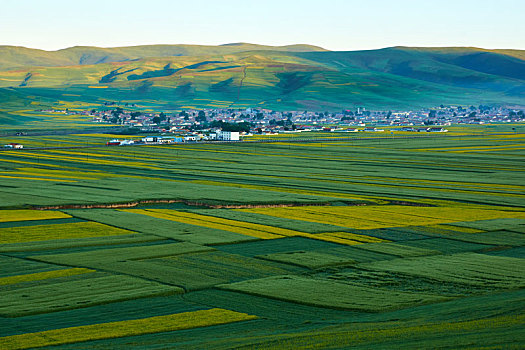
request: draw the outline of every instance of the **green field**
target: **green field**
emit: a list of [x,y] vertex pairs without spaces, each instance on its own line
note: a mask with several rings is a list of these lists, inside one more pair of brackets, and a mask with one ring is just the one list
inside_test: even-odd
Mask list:
[[[137,147],[94,147],[78,149],[27,149],[0,151],[0,349],[68,349],[147,348],[280,349],[323,348],[393,349],[522,348],[525,299],[525,194],[523,158],[525,136],[477,127],[430,138],[357,138],[327,142],[300,143],[285,141],[273,143],[195,144]],[[24,136],[24,142],[37,146],[45,143],[100,144],[111,135]]]

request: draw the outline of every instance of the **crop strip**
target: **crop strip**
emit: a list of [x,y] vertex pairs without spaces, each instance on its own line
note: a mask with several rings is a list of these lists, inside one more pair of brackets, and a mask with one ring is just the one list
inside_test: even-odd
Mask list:
[[37,281],[54,278],[65,277],[87,273],[94,272],[94,270],[82,268],[73,268],[69,269],[64,269],[37,273],[27,274],[21,275],[11,276],[0,278],[0,286],[26,282]]
[[[172,211],[173,212],[162,212],[150,210],[130,209],[125,211],[140,214],[163,219],[199,226],[223,230],[263,239],[269,239],[282,238],[283,234],[277,234],[255,228],[248,228],[245,226],[237,226],[226,223],[222,223],[207,221],[206,218],[210,218],[212,217],[195,214],[184,213]],[[233,222],[233,220],[228,220]]]
[[246,314],[218,308],[196,311],[132,320],[105,323],[59,329],[4,337],[0,338],[0,348],[5,349],[23,349],[56,345],[68,344],[87,341],[115,338],[172,331],[217,325],[256,319],[256,316]]

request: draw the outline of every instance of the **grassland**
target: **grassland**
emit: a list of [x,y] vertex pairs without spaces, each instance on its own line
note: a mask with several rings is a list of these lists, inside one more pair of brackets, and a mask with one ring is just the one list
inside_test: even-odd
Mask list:
[[[207,144],[136,147],[0,151],[0,347],[10,349],[45,347],[60,349],[125,348],[227,349],[232,348],[520,348],[524,345],[522,312],[525,307],[525,276],[522,268],[525,251],[524,173],[521,150],[513,146],[524,142],[522,134],[498,134],[484,131],[471,136],[461,135],[431,138],[352,139],[303,144],[286,141],[268,144]],[[95,134],[64,136],[64,144],[101,143],[108,136]],[[34,145],[61,140],[61,136],[26,136]]]
[[65,277],[80,274],[86,273],[93,272],[93,270],[78,268],[74,268],[70,269],[64,269],[52,271],[43,272],[27,274],[5,277],[0,278],[0,285],[7,285],[20,283],[33,281],[37,281],[44,280],[52,278]]
[[0,228],[0,244],[18,243],[40,241],[60,239],[67,239],[93,237],[121,235],[133,233],[129,231],[93,222],[80,222],[78,223],[46,225],[40,225],[24,227]]
[[378,50],[347,52],[328,52],[320,48],[304,45],[274,47],[246,44],[228,46],[150,46],[115,48],[78,47],[51,52],[14,47],[0,47],[0,86],[6,94],[22,97],[28,103],[17,103],[15,108],[0,109],[0,119],[11,125],[24,124],[32,128],[43,128],[54,125],[60,127],[86,126],[87,118],[57,114],[51,118],[41,113],[31,113],[31,107],[48,105],[52,101],[57,101],[62,109],[89,108],[111,101],[138,103],[140,107],[173,110],[184,108],[232,107],[241,108],[256,106],[271,109],[303,110],[308,109],[331,110],[365,105],[382,109],[430,106],[445,104],[467,104],[494,103],[523,104],[523,51],[486,50],[473,48],[450,48],[432,49],[397,47]]
[[149,318],[83,326],[26,334],[22,336],[18,335],[0,338],[0,347],[12,349],[24,349],[72,343],[102,339],[122,337],[187,329],[210,326],[255,319],[256,317],[227,310],[217,309],[212,309],[208,310],[198,311]]
[[342,284],[338,282],[320,279],[295,276],[280,276],[235,283],[222,287],[229,290],[245,292],[245,293],[259,295],[311,305],[340,309],[374,312],[380,312],[416,304],[437,302],[447,300],[439,296],[414,293],[394,292],[382,289],[350,284]]

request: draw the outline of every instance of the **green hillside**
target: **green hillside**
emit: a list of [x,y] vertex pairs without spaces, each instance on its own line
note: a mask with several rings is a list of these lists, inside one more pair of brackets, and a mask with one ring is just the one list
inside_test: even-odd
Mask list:
[[[525,105],[525,71],[524,50],[489,50],[473,48],[418,48],[396,47],[376,50],[340,52],[326,51],[317,47],[302,45],[274,47],[240,43],[216,46],[164,45],[111,48],[77,47],[51,52],[21,48],[2,47],[12,54],[0,55],[0,88],[12,88],[34,96],[42,96],[57,100],[102,103],[108,101],[122,101],[169,110],[210,107],[244,107],[255,106],[274,109],[293,109],[336,110],[358,106],[382,109],[432,106],[442,104],[510,104]],[[9,62],[17,62],[25,67],[7,68]]]
[[132,60],[149,57],[191,56],[204,55],[219,55],[254,50],[265,51],[269,50],[297,52],[310,51],[326,51],[320,47],[309,45],[268,46],[245,43],[233,43],[217,46],[193,45],[148,45],[124,47],[106,48],[83,46],[77,46],[55,51],[48,51],[11,46],[0,46],[0,69],[4,70],[28,66],[52,66],[85,65]]

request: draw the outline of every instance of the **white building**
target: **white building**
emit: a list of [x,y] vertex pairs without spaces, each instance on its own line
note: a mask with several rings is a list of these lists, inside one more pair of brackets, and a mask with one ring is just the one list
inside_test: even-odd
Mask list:
[[217,133],[217,138],[218,140],[229,141],[239,141],[239,132],[227,131],[221,131]]
[[158,137],[153,136],[149,136],[144,138],[143,137],[142,142],[147,143],[157,143],[158,141]]
[[23,147],[23,145],[16,143],[10,143],[4,146],[5,148],[22,149]]

